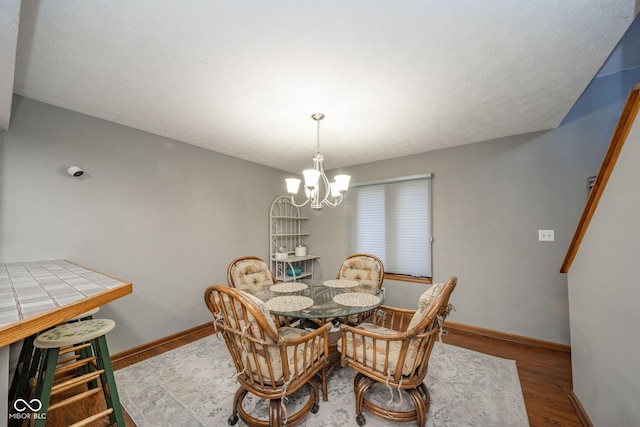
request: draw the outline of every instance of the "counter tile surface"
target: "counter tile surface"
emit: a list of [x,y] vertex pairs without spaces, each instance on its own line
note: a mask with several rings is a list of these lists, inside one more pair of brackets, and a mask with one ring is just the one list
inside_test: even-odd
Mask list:
[[18,262],[0,264],[0,327],[51,309],[62,306],[125,284],[126,283],[88,269],[65,260],[52,260],[48,261]]

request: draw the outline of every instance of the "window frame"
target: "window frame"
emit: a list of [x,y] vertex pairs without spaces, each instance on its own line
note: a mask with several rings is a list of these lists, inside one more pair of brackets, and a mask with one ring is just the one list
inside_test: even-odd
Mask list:
[[[431,276],[415,276],[406,274],[387,272],[385,267],[385,279],[426,284],[431,284],[433,276],[433,189],[433,173],[427,173],[425,174],[414,175],[357,183],[354,184],[350,187],[354,188],[370,186],[416,180],[425,179],[429,179],[429,194],[428,201],[429,207],[428,218],[430,232],[429,241],[429,253],[431,268]],[[348,229],[350,227],[351,217],[351,213],[349,213]]]

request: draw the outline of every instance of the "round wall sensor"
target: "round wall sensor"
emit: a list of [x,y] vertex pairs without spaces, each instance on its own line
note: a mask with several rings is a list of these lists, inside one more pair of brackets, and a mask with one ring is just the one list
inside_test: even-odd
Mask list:
[[72,166],[67,169],[67,173],[71,176],[76,177],[81,177],[84,173],[84,172],[80,167],[76,166]]

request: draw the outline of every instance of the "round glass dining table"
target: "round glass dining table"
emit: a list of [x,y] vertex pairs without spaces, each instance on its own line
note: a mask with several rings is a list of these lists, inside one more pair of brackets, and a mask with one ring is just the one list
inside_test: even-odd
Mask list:
[[347,319],[352,316],[373,310],[382,304],[384,300],[384,290],[370,285],[361,284],[352,280],[334,279],[332,280],[319,280],[300,282],[289,282],[277,283],[267,288],[249,289],[244,289],[263,301],[271,313],[282,317],[302,319],[297,327],[308,329],[331,320],[334,325],[328,336],[329,356],[322,375],[322,391],[324,401],[328,399],[327,378],[340,364],[340,351],[337,347],[341,334],[338,326],[334,323],[338,319]]
[[268,288],[250,289],[244,289],[264,302],[271,313],[287,317],[317,319],[342,318],[370,311],[381,305],[384,300],[384,290],[371,285],[359,284],[355,281],[340,279],[320,280],[301,282],[283,282],[272,285]]

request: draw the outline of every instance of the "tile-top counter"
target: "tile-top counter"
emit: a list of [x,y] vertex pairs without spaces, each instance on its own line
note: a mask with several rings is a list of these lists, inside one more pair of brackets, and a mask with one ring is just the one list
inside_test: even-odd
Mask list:
[[127,283],[64,260],[47,261],[19,262],[0,264],[0,328],[8,324],[27,318],[54,308],[64,306],[71,303],[125,284]]
[[0,420],[8,420],[9,358],[9,345],[31,335],[47,329],[78,315],[132,293],[132,284],[94,271],[65,260],[54,260],[50,261],[20,262],[0,264]]
[[52,261],[17,262],[0,264],[0,327],[40,312],[65,305],[126,283],[64,260],[54,260]]

